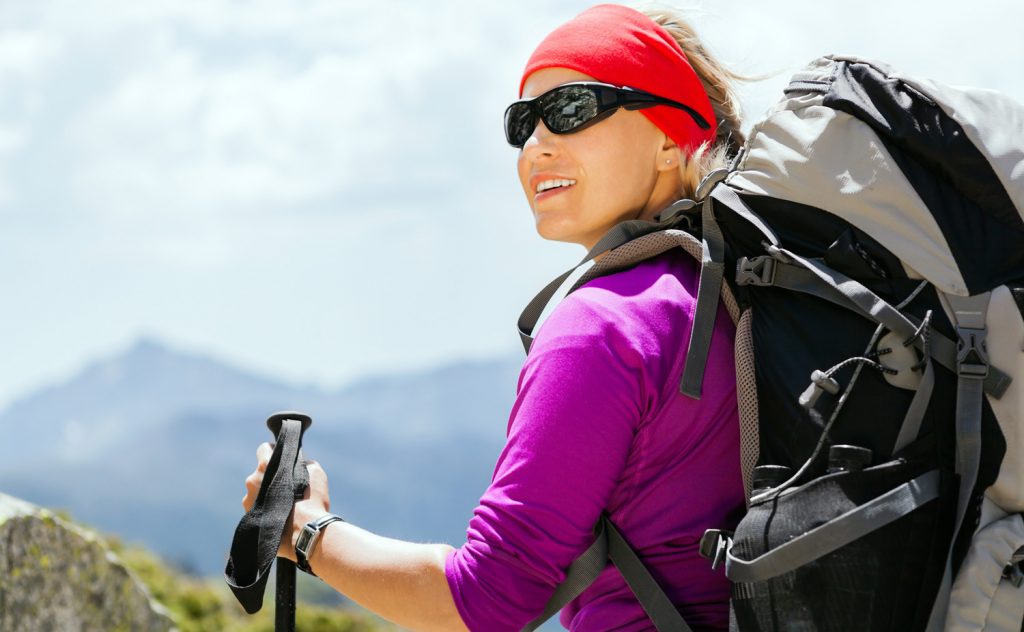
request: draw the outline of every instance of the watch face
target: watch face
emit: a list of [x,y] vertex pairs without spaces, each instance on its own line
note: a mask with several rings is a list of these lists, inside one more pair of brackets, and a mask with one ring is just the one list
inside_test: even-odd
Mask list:
[[295,546],[296,551],[306,552],[308,545],[314,536],[315,532],[310,529],[307,525],[301,531],[297,539]]

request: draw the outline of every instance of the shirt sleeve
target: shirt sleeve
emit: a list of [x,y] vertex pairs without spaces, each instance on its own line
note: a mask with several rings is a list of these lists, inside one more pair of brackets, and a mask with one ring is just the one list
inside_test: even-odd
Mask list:
[[649,405],[650,388],[645,386],[643,357],[619,311],[607,305],[600,289],[584,287],[567,297],[541,327],[520,375],[517,397],[510,416],[507,443],[500,456],[491,483],[474,512],[467,531],[467,542],[446,559],[446,576],[460,615],[471,630],[517,630],[537,616],[562,579],[569,564],[592,543],[594,526],[608,502],[625,465],[636,430]]

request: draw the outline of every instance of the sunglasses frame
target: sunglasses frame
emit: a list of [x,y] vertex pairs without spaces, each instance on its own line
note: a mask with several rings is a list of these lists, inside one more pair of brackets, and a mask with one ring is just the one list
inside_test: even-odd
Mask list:
[[[515,143],[511,137],[509,127],[510,114],[515,107],[526,106],[534,117],[530,132],[531,136],[536,129],[537,121],[543,121],[548,130],[555,134],[563,135],[579,132],[611,115],[618,109],[635,110],[658,106],[673,107],[685,111],[701,129],[709,129],[710,125],[702,115],[687,105],[646,92],[625,86],[617,86],[600,82],[583,81],[567,83],[557,86],[535,97],[516,101],[506,108],[504,116],[504,128],[507,142],[513,147],[522,149],[529,136],[520,143]],[[538,102],[561,90],[572,87],[589,89],[595,96],[598,102],[596,115],[577,126],[565,131],[559,131],[545,119],[543,111]]]

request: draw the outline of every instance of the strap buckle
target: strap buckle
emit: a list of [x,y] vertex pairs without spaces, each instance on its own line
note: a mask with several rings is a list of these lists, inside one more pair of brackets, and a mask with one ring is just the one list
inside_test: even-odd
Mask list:
[[742,257],[737,261],[736,284],[741,285],[769,286],[774,284],[775,277],[776,263],[773,257],[769,256],[760,256],[753,258]]
[[986,379],[989,373],[989,361],[986,344],[986,328],[956,327],[959,339],[957,345],[957,367],[958,375],[963,378]]
[[673,203],[659,214],[655,220],[659,222],[666,222],[679,216],[683,218],[692,230],[692,222],[689,217],[683,214],[692,210],[697,204],[693,199],[680,199]]
[[[1004,568],[1002,572],[1002,578],[1008,581],[1018,589],[1024,584],[1024,555],[1015,554],[1008,564]],[[1022,559],[1017,559],[1019,557]]]
[[707,529],[701,538],[699,545],[699,555],[711,561],[711,566],[714,571],[724,562],[729,549],[731,549],[733,532],[716,529]]

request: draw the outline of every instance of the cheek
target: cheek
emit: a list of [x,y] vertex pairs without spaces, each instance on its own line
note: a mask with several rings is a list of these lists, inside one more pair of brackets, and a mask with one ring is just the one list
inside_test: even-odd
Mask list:
[[[586,166],[587,177],[587,195],[593,202],[610,211],[625,212],[632,209],[645,200],[645,195],[652,182],[653,170],[647,160],[641,159],[649,152],[641,151],[637,139],[625,134],[604,138],[586,149],[587,159],[580,162]],[[608,151],[609,147],[617,148],[613,151]]]
[[530,172],[530,163],[524,158],[524,153],[520,150],[517,162],[517,173],[522,189],[528,200],[532,205],[532,195],[530,194],[528,180]]

